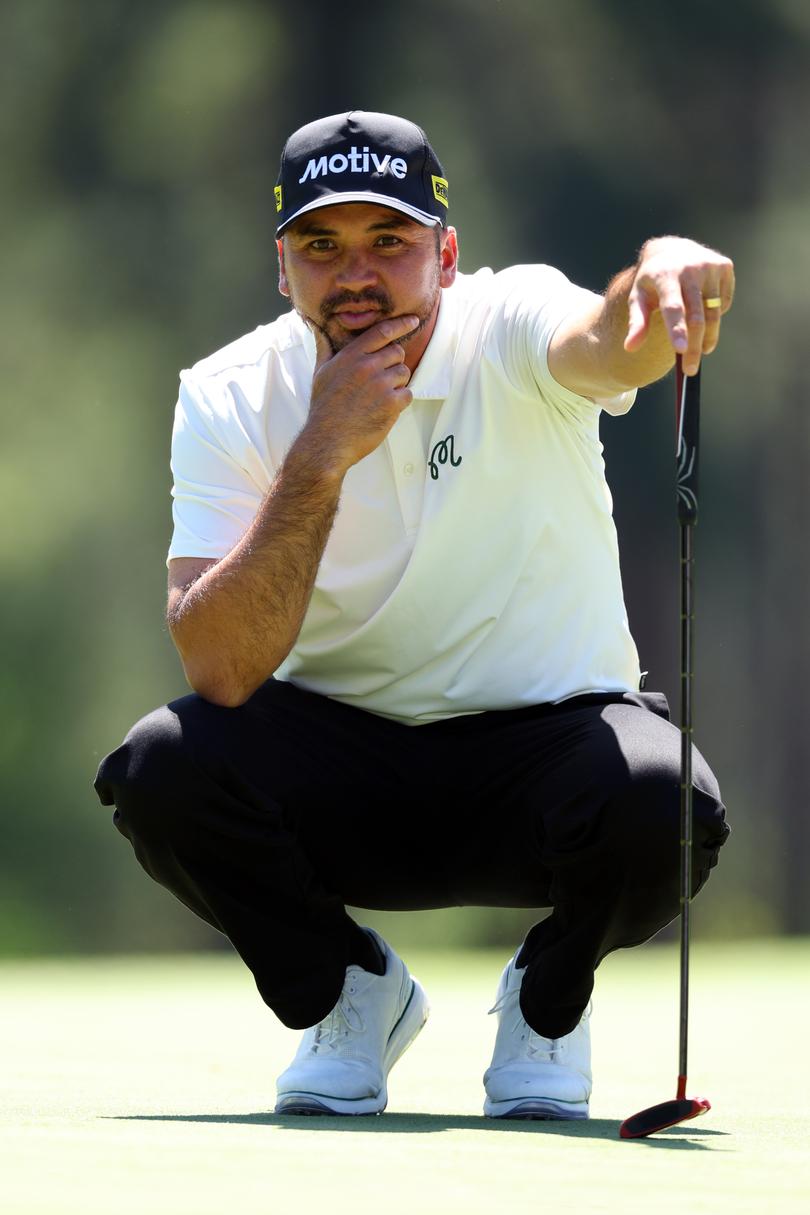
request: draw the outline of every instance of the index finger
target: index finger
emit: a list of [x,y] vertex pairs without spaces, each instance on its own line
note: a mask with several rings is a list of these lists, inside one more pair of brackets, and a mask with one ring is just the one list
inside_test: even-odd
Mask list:
[[656,299],[649,291],[635,282],[628,297],[628,324],[623,348],[629,352],[634,351],[642,346],[647,336],[650,316],[656,305]]
[[670,341],[676,353],[685,354],[688,348],[689,328],[687,317],[687,306],[678,281],[667,280],[658,288],[658,308]]
[[352,344],[356,349],[360,349],[370,353],[381,349],[416,329],[420,323],[420,318],[412,314],[387,318],[373,325],[359,336]]

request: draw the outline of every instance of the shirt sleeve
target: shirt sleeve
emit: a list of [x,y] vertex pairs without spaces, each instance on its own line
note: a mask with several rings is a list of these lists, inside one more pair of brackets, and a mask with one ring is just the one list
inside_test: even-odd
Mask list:
[[181,375],[180,391],[175,413],[171,456],[174,529],[167,560],[182,557],[220,558],[230,551],[252,521],[262,501],[263,491],[239,459],[229,435],[233,414],[232,403],[227,400],[227,390],[214,382],[203,385],[197,382],[192,372],[184,371]]
[[538,392],[549,403],[567,413],[584,409],[602,409],[614,415],[626,413],[635,401],[636,393],[634,389],[614,397],[591,400],[567,389],[555,380],[548,367],[548,350],[556,329],[573,311],[598,298],[595,294],[570,282],[560,271],[544,265],[514,267],[500,276],[504,281],[503,312],[504,334],[502,353],[508,374],[525,388]]

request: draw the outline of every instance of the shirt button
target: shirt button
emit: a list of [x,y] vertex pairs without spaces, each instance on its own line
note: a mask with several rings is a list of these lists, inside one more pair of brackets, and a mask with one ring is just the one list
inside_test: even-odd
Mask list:
[[407,462],[404,466],[403,472],[408,476],[412,475],[414,471],[414,467],[413,463]]

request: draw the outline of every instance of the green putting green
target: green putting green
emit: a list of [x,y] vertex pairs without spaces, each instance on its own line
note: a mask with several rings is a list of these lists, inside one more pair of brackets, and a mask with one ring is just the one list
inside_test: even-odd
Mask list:
[[263,1007],[243,966],[231,955],[17,962],[0,966],[4,1058],[0,1080],[0,1203],[6,1215],[220,1215],[292,1211],[299,1215],[358,1212],[493,1215],[529,1212],[766,1212],[781,1215],[810,1211],[810,1117],[806,1033],[810,1019],[810,941],[772,941],[694,947],[688,1094],[711,1099],[710,1114],[641,1142],[620,1142],[617,1128],[623,1117],[674,1095],[677,1067],[677,950],[651,946],[609,957],[599,972],[592,1020],[595,1084],[589,1123],[494,1122],[481,1117],[482,1085],[496,1027],[486,1016],[505,956],[491,953],[403,953],[431,996],[433,1011],[426,1029],[390,1075],[388,1112],[378,1118],[276,1118],[272,1113],[275,1076],[289,1061],[297,1039]]

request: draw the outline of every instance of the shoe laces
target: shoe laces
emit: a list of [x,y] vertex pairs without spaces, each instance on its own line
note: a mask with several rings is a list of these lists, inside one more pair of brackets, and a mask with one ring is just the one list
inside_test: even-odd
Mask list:
[[[564,1039],[543,1037],[529,1026],[521,1012],[517,990],[513,988],[505,991],[489,1011],[489,1015],[505,1012],[514,1014],[508,1028],[509,1033],[525,1044],[525,1050],[528,1056],[544,1062],[554,1062],[555,1056],[560,1053]],[[590,1002],[583,1015],[582,1020],[590,1016],[591,1006]]]
[[312,1048],[315,1052],[339,1049],[346,1046],[352,1033],[364,1033],[365,1026],[361,1013],[351,998],[356,989],[350,971],[338,1002],[329,1014],[317,1025],[314,1043]]

